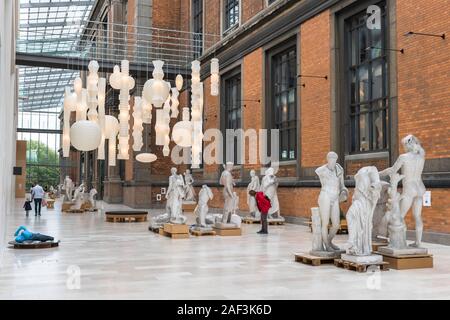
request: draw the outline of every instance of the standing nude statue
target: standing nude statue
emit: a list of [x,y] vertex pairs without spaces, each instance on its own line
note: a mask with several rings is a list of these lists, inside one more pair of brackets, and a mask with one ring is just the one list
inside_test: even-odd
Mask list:
[[[327,164],[324,165],[316,169],[316,173],[320,179],[321,185],[321,189],[318,201],[319,209],[321,220],[321,230],[323,243],[326,250],[331,252],[340,250],[340,248],[333,244],[332,240],[336,234],[340,226],[340,212],[339,203],[345,201],[348,196],[348,191],[344,184],[344,169],[337,163],[338,155],[334,152],[329,152],[327,155]],[[328,232],[328,225],[331,217],[332,226]]]
[[234,192],[233,190],[234,186],[234,182],[233,177],[231,171],[233,167],[233,163],[228,161],[224,167],[226,169],[222,173],[220,179],[220,183],[223,187],[224,206],[222,219],[222,223],[230,223],[232,214],[233,214],[235,206]]
[[202,185],[202,187],[199,193],[198,202],[198,203],[194,211],[194,213],[197,217],[196,218],[196,225],[193,227],[196,229],[211,229],[211,224],[208,225],[206,218],[207,215],[209,210],[208,203],[209,200],[213,199],[213,194],[210,188],[206,185]]
[[189,169],[187,169],[184,175],[185,187],[185,193],[186,195],[184,200],[187,201],[196,201],[195,195],[195,191],[193,187],[193,184],[194,180],[191,173]]
[[256,175],[255,170],[251,170],[250,173],[251,180],[247,187],[247,203],[251,217],[253,217],[259,219],[260,217],[260,213],[257,207],[255,197],[250,196],[249,191],[253,190],[254,191],[258,192],[260,189],[260,184],[259,177]]
[[416,241],[411,246],[420,248],[422,236],[423,228],[422,216],[421,218],[423,196],[425,192],[425,187],[421,178],[425,160],[425,152],[417,138],[411,134],[402,139],[402,143],[406,153],[401,154],[393,166],[380,172],[380,176],[387,176],[397,172],[401,169],[401,174],[404,176],[403,181],[403,188],[400,203],[400,212],[403,220],[411,207],[415,222]]
[[72,193],[74,185],[70,177],[69,176],[65,176],[63,187],[65,191],[64,201],[72,201]]

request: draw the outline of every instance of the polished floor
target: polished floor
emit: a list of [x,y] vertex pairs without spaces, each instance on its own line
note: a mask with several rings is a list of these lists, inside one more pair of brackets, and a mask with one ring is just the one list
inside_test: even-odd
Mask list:
[[[15,212],[8,216],[7,229],[11,237],[18,225],[26,225],[32,231],[52,235],[62,241],[59,248],[35,250],[6,249],[0,269],[0,299],[351,299],[450,299],[450,247],[425,243],[434,256],[434,268],[430,269],[361,273],[340,269],[332,265],[314,267],[294,262],[293,252],[309,250],[311,235],[307,227],[298,225],[270,226],[270,234],[266,236],[257,235],[258,225],[243,225],[243,234],[239,237],[192,237],[188,239],[172,240],[147,231],[148,223],[106,223],[102,212],[81,214],[61,214],[59,202],[54,210],[44,209],[41,219],[31,216],[27,219],[22,211],[22,201],[17,201]],[[347,236],[337,236],[337,244],[344,244]],[[104,208],[124,208],[124,206],[100,204]]]

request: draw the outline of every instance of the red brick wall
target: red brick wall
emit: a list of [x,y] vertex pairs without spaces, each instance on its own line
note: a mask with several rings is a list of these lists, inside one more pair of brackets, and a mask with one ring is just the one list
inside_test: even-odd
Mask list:
[[247,21],[259,12],[265,7],[266,1],[267,0],[241,0],[242,4],[241,5],[242,13],[241,18],[242,16],[242,21],[240,22],[244,23]]
[[[179,30],[181,25],[180,21],[180,10],[181,2],[189,2],[185,0],[153,0],[153,15],[152,26],[155,28],[159,28],[173,30]],[[185,14],[185,12],[182,13]]]
[[[331,127],[330,112],[330,80],[326,80],[317,78],[299,78],[299,84],[305,84],[305,88],[299,86],[301,101],[301,160],[302,166],[307,167],[318,166],[322,164],[331,147],[330,134]],[[326,75],[330,78],[330,22],[329,11],[325,11],[300,25],[300,33],[301,65],[300,72],[305,75]]]
[[[262,83],[263,61],[263,53],[261,47],[244,57],[243,61],[242,76],[243,100],[242,104],[243,106],[243,130],[252,129],[256,130],[256,134],[258,137],[258,144],[259,142],[259,131],[262,127],[262,111],[263,107],[262,98]],[[249,148],[255,148],[256,150],[257,163],[259,163],[258,145],[254,145],[250,146],[249,139],[247,139],[245,145],[245,161],[244,168],[249,170],[252,169],[258,169],[260,165],[258,164],[249,164],[250,161]],[[256,101],[260,99],[260,103]]]
[[[205,34],[218,35],[220,34],[220,0],[204,0],[204,31]],[[209,46],[211,46],[213,42],[217,41],[221,39],[213,36],[205,36],[205,50]]]
[[445,5],[446,1],[431,0],[418,0],[416,1],[397,1],[397,47],[405,49],[405,54],[397,54],[398,72],[398,116],[399,140],[408,134],[415,134],[422,142],[428,159],[450,157],[450,93],[449,89],[450,77],[450,62],[449,58],[450,46],[450,41],[435,37],[428,37],[413,35],[405,38],[404,34],[409,31],[438,34],[450,31],[449,4]]
[[[220,101],[219,96],[210,96],[211,84],[210,77],[204,80],[204,93],[205,91],[204,100],[204,130],[211,129],[220,129]],[[219,168],[217,164],[212,164],[210,165],[204,164],[204,174],[205,178],[217,177],[218,172]],[[214,141],[210,142],[205,142],[204,145],[205,147],[214,142]]]

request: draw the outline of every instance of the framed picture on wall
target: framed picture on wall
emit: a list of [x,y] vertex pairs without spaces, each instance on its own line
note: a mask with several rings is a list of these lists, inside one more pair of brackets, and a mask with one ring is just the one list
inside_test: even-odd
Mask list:
[[164,195],[166,194],[166,188],[161,188],[161,194]]
[[161,201],[161,194],[157,194],[156,197],[156,201]]

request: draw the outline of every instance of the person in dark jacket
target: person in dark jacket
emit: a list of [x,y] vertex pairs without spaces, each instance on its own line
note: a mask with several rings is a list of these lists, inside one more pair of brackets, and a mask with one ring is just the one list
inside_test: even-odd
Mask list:
[[32,202],[29,196],[27,196],[27,197],[24,204],[23,208],[24,208],[26,212],[26,216],[28,217],[29,215],[29,211],[33,210],[32,209],[31,202]]
[[261,216],[261,226],[262,226],[261,230],[256,233],[260,234],[268,234],[268,212],[271,207],[271,203],[269,198],[262,192],[257,192],[253,190],[249,190],[249,195],[255,197],[256,202],[259,212],[260,210]]

